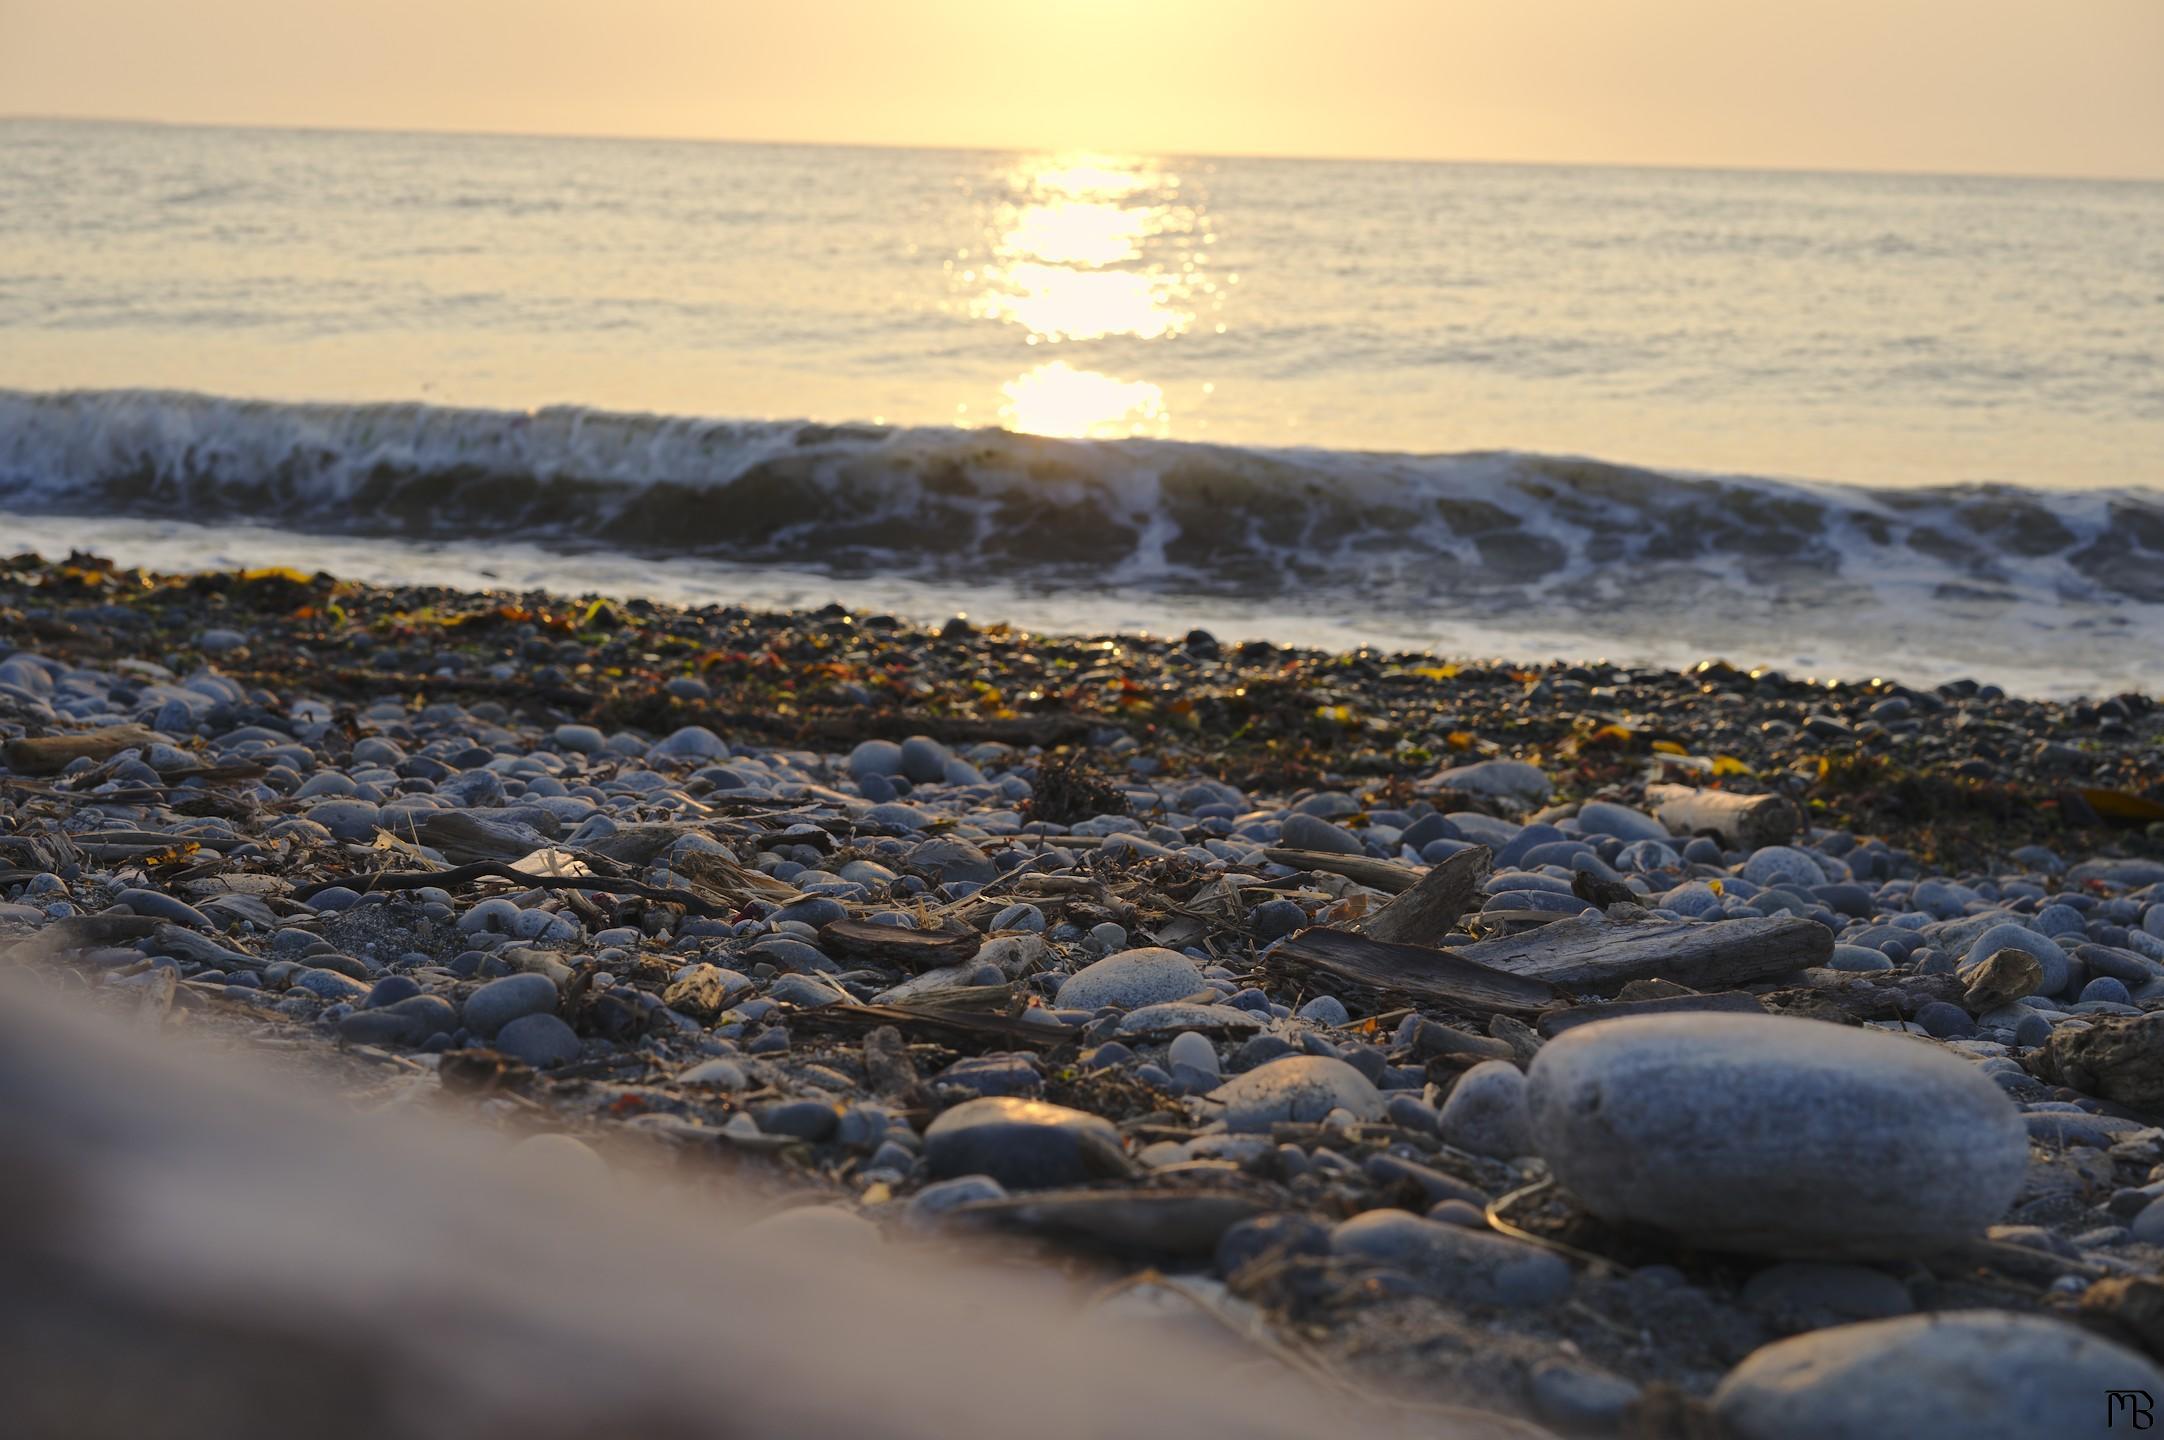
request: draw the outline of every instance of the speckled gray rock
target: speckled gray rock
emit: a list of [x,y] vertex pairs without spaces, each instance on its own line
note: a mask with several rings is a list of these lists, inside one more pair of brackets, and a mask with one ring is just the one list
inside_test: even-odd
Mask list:
[[1506,1159],[1532,1153],[1524,1076],[1512,1063],[1498,1060],[1475,1065],[1458,1078],[1441,1110],[1439,1128],[1443,1141],[1465,1151]]
[[1784,885],[1809,887],[1825,883],[1828,877],[1816,861],[1803,851],[1787,846],[1765,846],[1754,852],[1745,863],[1740,877],[1754,884],[1765,886]]
[[462,1016],[466,1028],[483,1037],[494,1037],[502,1027],[522,1017],[555,1011],[558,1001],[558,989],[546,974],[524,973],[505,976],[482,985],[465,999]]
[[1139,1007],[1122,1018],[1118,1028],[1122,1034],[1143,1034],[1185,1027],[1211,1027],[1233,1032],[1249,1033],[1265,1029],[1265,1018],[1252,1012],[1234,1006],[1175,1002]]
[[1181,1000],[1209,989],[1208,983],[1189,959],[1175,951],[1159,947],[1142,947],[1110,955],[1069,976],[1060,986],[1055,999],[1061,1008],[1092,1010],[1109,1005],[1137,1007]]
[[1573,1277],[1568,1263],[1552,1252],[1520,1241],[1421,1218],[1403,1210],[1386,1209],[1367,1212],[1334,1226],[1330,1241],[1332,1253],[1375,1261],[1401,1269],[1455,1299],[1475,1304],[1518,1307],[1556,1303],[1569,1295]]
[[1320,1122],[1332,1109],[1345,1109],[1364,1122],[1381,1119],[1386,1102],[1374,1085],[1345,1061],[1322,1056],[1298,1055],[1273,1060],[1235,1078],[1211,1093],[1211,1098],[1225,1105],[1224,1122],[1232,1131],[1267,1132],[1276,1122]]
[[[1911,1316],[1820,1330],[1768,1345],[1750,1355],[1723,1380],[1712,1397],[1714,1412],[1738,1440],[2026,1440],[2039,1436],[2104,1433],[2108,1390],[2164,1391],[2164,1374],[2140,1354],[2063,1321],[2035,1315],[1977,1310]],[[2132,1428],[2124,1410],[2117,1415],[2119,1428]]]
[[1795,1018],[1720,1014],[1679,1014],[1587,1023],[1549,1042],[1530,1067],[1528,1097],[1534,1145],[1563,1185],[1597,1216],[1663,1228],[1698,1245],[1792,1258],[1901,1258],[1955,1244],[1998,1219],[2019,1189],[2029,1152],[2020,1112],[1988,1076],[1929,1042]]
[[355,799],[328,799],[313,805],[306,813],[307,818],[324,826],[334,838],[346,841],[364,841],[372,839],[380,819],[380,808],[372,802]]
[[944,1111],[924,1132],[923,1159],[935,1179],[984,1174],[1010,1189],[1038,1189],[1124,1176],[1132,1172],[1115,1126],[1100,1117],[1045,1102],[1002,1096],[971,1100]]

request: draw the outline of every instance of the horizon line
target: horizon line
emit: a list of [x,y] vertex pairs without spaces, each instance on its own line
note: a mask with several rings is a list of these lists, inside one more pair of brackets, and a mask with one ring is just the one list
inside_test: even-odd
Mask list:
[[1482,166],[1533,168],[1647,170],[1744,174],[1838,175],[1894,178],[2039,181],[2122,184],[2164,184],[2164,171],[2147,175],[1846,167],[1822,164],[1744,164],[1707,162],[1539,159],[1319,153],[1287,153],[1104,148],[1084,145],[999,145],[769,138],[765,137],[379,125],[340,125],[207,120],[171,120],[145,116],[0,112],[0,123],[48,123],[281,132],[527,140],[559,140],[853,150],[907,150],[975,154],[1070,153],[1204,160],[1243,160],[1382,165]]

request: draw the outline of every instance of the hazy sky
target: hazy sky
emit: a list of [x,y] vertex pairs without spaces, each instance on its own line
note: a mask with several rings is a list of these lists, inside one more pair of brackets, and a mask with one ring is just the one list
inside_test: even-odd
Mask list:
[[946,145],[2164,176],[2164,0],[1033,0],[0,0],[0,111],[269,124],[690,136]]

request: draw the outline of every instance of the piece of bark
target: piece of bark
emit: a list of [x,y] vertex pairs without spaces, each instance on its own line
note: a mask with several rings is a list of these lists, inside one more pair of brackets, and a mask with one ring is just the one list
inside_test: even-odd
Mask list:
[[1898,976],[1884,972],[1846,972],[1821,969],[1808,973],[1805,985],[1760,993],[1761,1002],[1771,1011],[1844,1024],[1912,1019],[1924,1005],[1937,1001],[1961,1005],[1964,987],[1958,976],[1947,974]]
[[1436,1021],[1422,1018],[1408,1037],[1408,1049],[1412,1058],[1432,1063],[1441,1062],[1454,1070],[1461,1070],[1489,1060],[1510,1059],[1514,1052],[1507,1042],[1490,1036],[1476,1034]]
[[1641,897],[1626,884],[1619,881],[1603,879],[1589,871],[1577,871],[1572,876],[1571,889],[1574,896],[1604,912],[1611,906],[1639,904]]
[[1510,1047],[1513,1061],[1522,1069],[1529,1067],[1538,1054],[1544,1042],[1541,1036],[1523,1022],[1506,1015],[1497,1014],[1490,1017],[1489,1024],[1490,1035]]
[[78,758],[105,760],[125,749],[146,747],[160,741],[155,733],[140,725],[127,724],[74,733],[10,740],[0,750],[9,768],[19,773],[36,775],[58,772]]
[[1537,1022],[1541,1036],[1552,1038],[1584,1024],[1603,1020],[1662,1014],[1704,1012],[1765,1014],[1766,1008],[1755,995],[1738,990],[1575,1007],[1546,1013]]
[[1370,990],[1407,997],[1421,1003],[1444,1004],[1485,1012],[1536,1013],[1555,999],[1554,989],[1542,980],[1514,974],[1469,958],[1462,952],[1391,943],[1352,933],[1311,927],[1283,940],[1269,955],[1271,966],[1294,974],[1319,972]]
[[1362,856],[1268,846],[1264,853],[1268,860],[1298,869],[1339,875],[1373,889],[1396,895],[1413,889],[1423,877],[1421,872],[1403,864]]
[[2116,1330],[2128,1342],[2155,1358],[2164,1358],[2164,1281],[2148,1275],[2115,1275],[2092,1283],[2078,1301],[2081,1318]]
[[1457,950],[1458,957],[1480,965],[1564,988],[1608,993],[1635,979],[1662,978],[1705,991],[1772,978],[1827,961],[1832,955],[1833,933],[1813,921],[1791,917],[1744,918],[1711,922],[1614,922],[1600,916],[1570,917],[1525,934],[1491,938]]
[[892,1026],[881,1026],[866,1033],[860,1044],[867,1082],[874,1094],[911,1106],[923,1104],[926,1098],[922,1082],[899,1029]]
[[1981,1014],[2036,992],[2042,981],[2042,967],[2039,958],[2025,951],[2008,947],[1997,951],[1967,972],[1963,1004],[1973,1014]]
[[2059,1027],[2030,1062],[2030,1068],[2042,1079],[2121,1104],[2145,1114],[2164,1116],[2164,1012],[2154,1012],[2138,1017],[2092,1016],[2089,1028]]
[[1785,797],[1771,794],[1750,795],[1671,784],[1647,785],[1646,800],[1659,822],[1673,833],[1712,833],[1731,848],[1751,849],[1788,842],[1800,828],[1801,818],[1796,806]]
[[1485,846],[1475,846],[1449,856],[1409,888],[1399,893],[1354,928],[1369,938],[1390,943],[1434,946],[1449,932],[1459,917],[1477,904],[1492,867],[1492,852]]
[[821,947],[834,954],[919,972],[959,964],[973,957],[983,945],[983,937],[972,930],[913,930],[845,917],[820,928]]

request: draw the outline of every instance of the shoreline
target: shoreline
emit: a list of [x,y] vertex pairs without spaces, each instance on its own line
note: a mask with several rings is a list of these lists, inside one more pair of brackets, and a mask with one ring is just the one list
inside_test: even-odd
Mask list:
[[[926,628],[880,616],[361,585],[285,569],[156,576],[81,557],[0,561],[0,958],[152,1028],[261,1036],[424,1083],[443,1103],[507,1133],[567,1134],[605,1158],[636,1138],[739,1181],[841,1239],[1008,1234],[1051,1269],[1132,1279],[1150,1265],[1357,1382],[1602,1433],[1688,1434],[1749,1388],[1746,1356],[1858,1322],[1961,1309],[2089,1324],[2139,1386],[2159,1349],[2138,1308],[2163,1259],[2164,1093],[2143,1077],[2164,997],[2164,709],[2142,695],[2070,703],[2004,697],[1983,686],[1813,685],[1768,672],[1507,664],[1133,636],[1048,637],[958,620]],[[1592,1083],[1644,1095],[1623,1167],[1565,1118]],[[2014,1376],[2043,1352],[2017,1336],[2000,1357]]]

